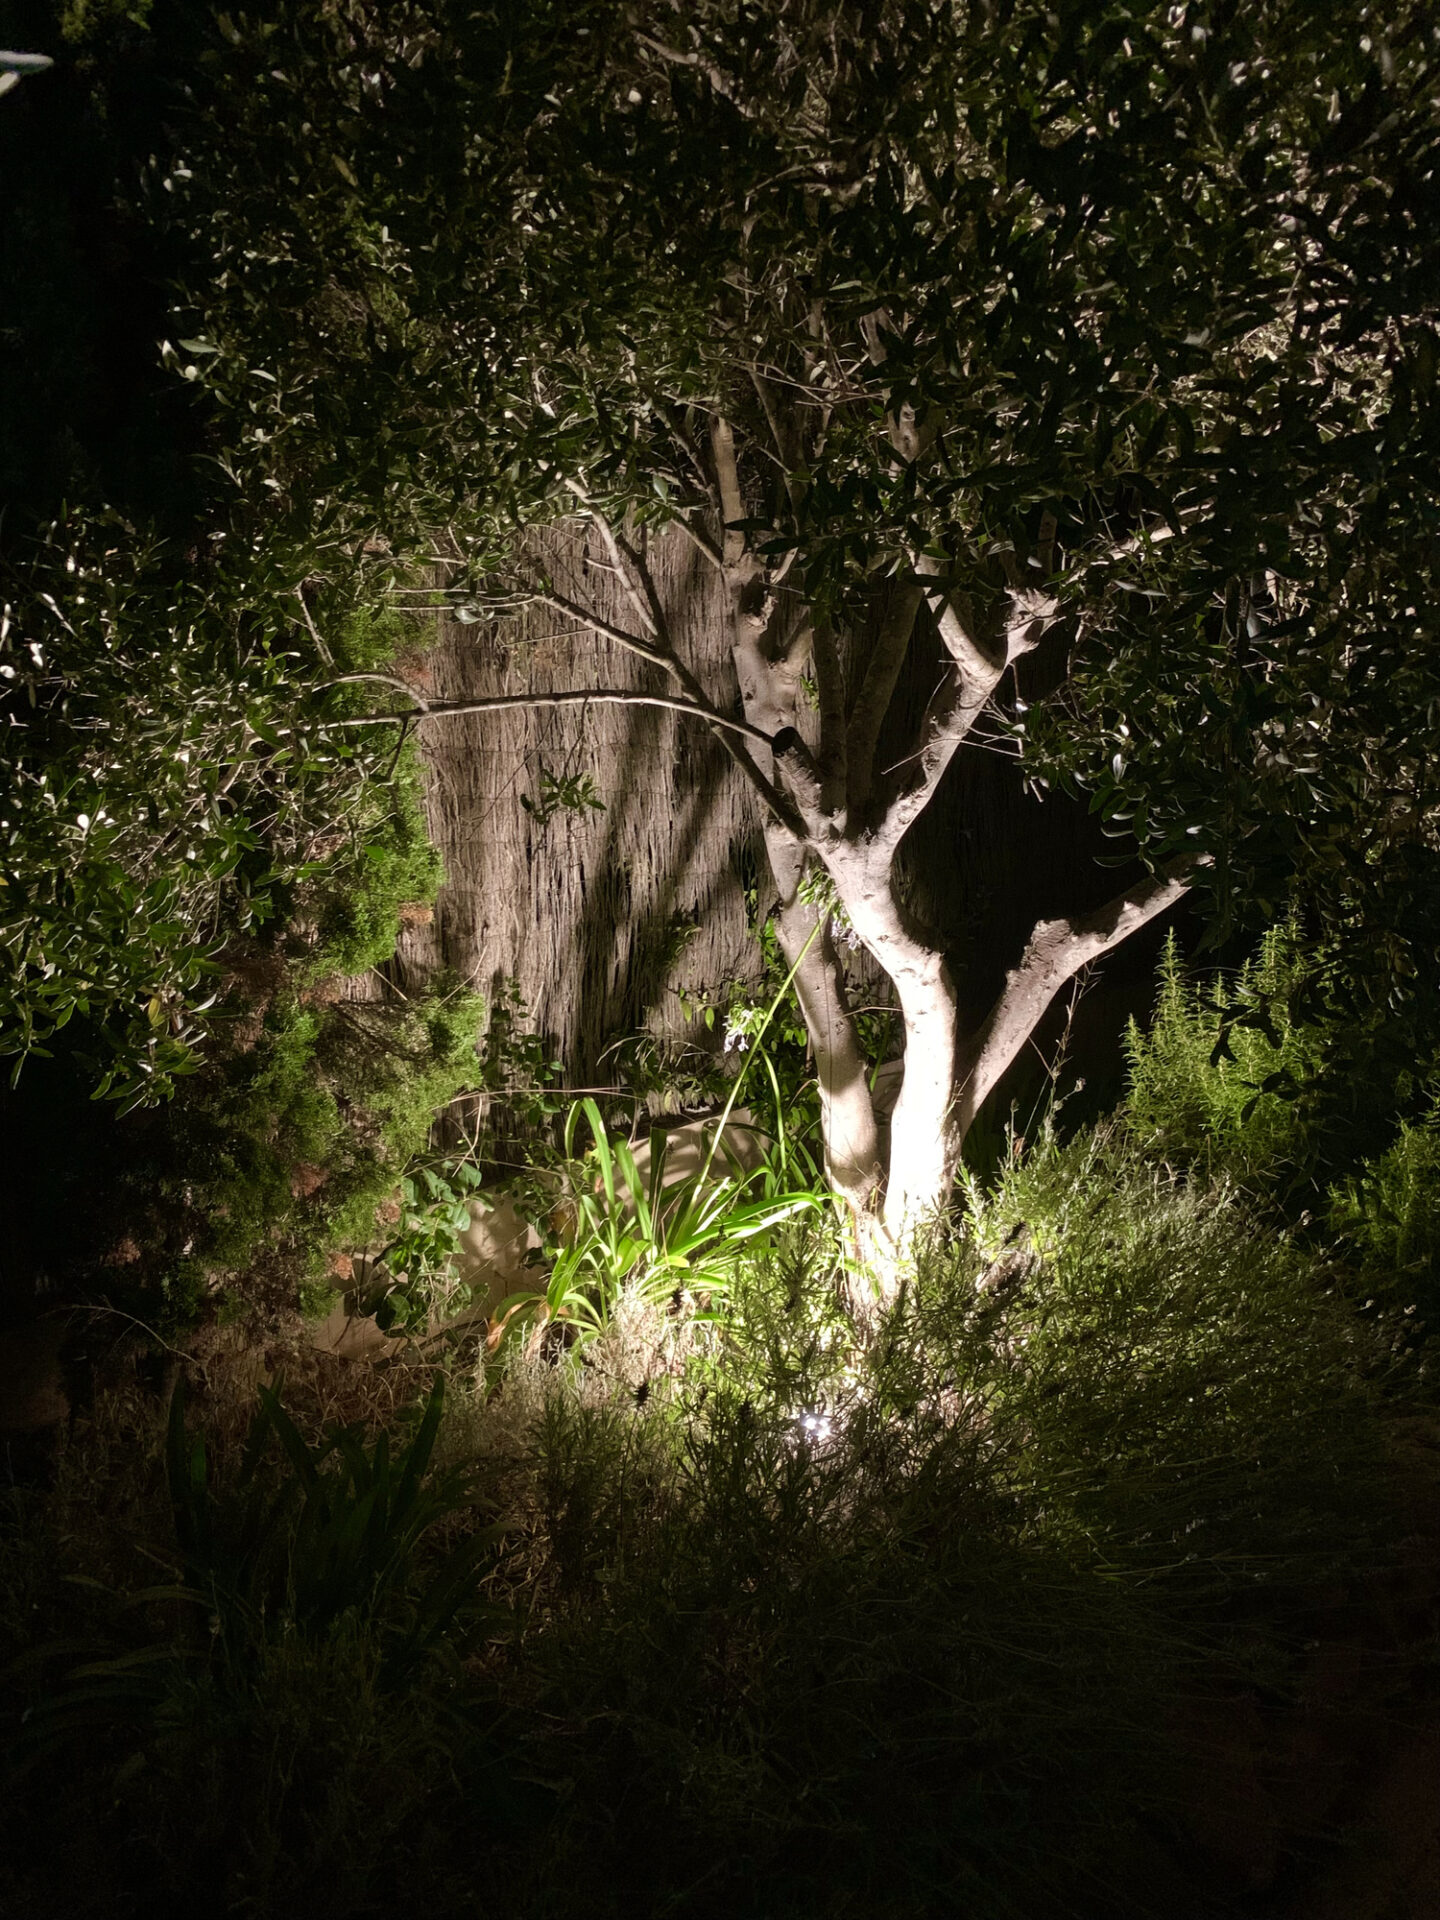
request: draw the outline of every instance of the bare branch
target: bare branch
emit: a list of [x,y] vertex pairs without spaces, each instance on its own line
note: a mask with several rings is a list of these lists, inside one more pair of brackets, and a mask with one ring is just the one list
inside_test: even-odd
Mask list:
[[[363,671],[346,674],[324,684],[317,690],[322,691],[336,685],[372,682],[384,685],[407,695],[416,702],[416,709],[406,718],[413,718],[415,711],[423,715],[431,710],[429,704],[418,690],[406,681],[395,676],[373,671]],[[381,716],[388,719],[402,716]]]
[[529,708],[553,708],[592,704],[639,705],[692,714],[706,723],[773,816],[790,831],[804,838],[807,830],[793,802],[758,766],[744,741],[748,738],[770,750],[773,737],[762,729],[719,712],[704,698],[686,699],[626,690],[567,691],[558,693],[491,696],[468,700],[427,702],[407,683],[382,674],[361,673],[339,677],[328,686],[373,680],[407,694],[418,703],[412,712],[355,716],[331,724],[349,726],[392,724],[436,716]]
[[955,755],[988,702],[993,686],[978,694],[960,674],[949,671],[929,703],[921,725],[921,750],[905,763],[911,772],[886,803],[874,831],[875,842],[894,848],[930,802]]
[[723,563],[727,568],[736,566],[745,555],[745,536],[737,527],[745,516],[732,428],[723,416],[715,415],[712,425],[712,448],[715,459],[723,520],[725,524],[723,540]]
[[1005,665],[1011,665],[1019,658],[1035,649],[1059,616],[1059,602],[1055,597],[1040,590],[1022,586],[1012,590],[1008,596],[1010,604],[1005,627]]
[[[657,619],[655,609],[636,588],[631,572],[622,556],[622,544],[607,518],[587,501],[587,506],[592,522],[598,527],[624,591],[641,623],[653,637],[660,638],[664,614]],[[634,557],[627,543],[624,552],[633,561]]]
[[989,648],[982,643],[952,594],[939,582],[940,563],[926,554],[915,560],[923,591],[931,598],[939,631],[954,668],[933,694],[922,723],[920,752],[907,762],[913,771],[885,808],[876,839],[894,846],[928,805],[956,752],[989,704],[1006,668],[1037,645],[1056,616],[1058,602],[1048,595],[1026,587],[1010,592],[1003,647]]
[[302,586],[296,585],[295,594],[301,608],[305,623],[321,659],[327,667],[333,668],[335,663],[330,650],[318,631],[305,598]]
[[987,1097],[1035,1029],[1058,990],[1086,966],[1104,955],[1179,901],[1188,890],[1201,859],[1176,863],[1165,876],[1149,878],[1087,915],[1039,923],[984,1023],[963,1045],[958,1075],[958,1124],[962,1135]]
[[769,377],[754,366],[751,370],[751,379],[778,455],[787,496],[793,508],[799,506],[803,490],[793,475],[802,457],[800,440],[792,422],[787,422]]
[[988,683],[991,691],[1006,663],[983,644],[955,597],[951,585],[945,580],[943,563],[927,553],[913,558],[915,570],[936,621],[942,641],[963,677],[971,680],[978,686]]
[[535,601],[561,612],[652,665],[669,668],[670,661],[661,649],[619,627],[564,595],[549,590],[534,593]]
[[677,403],[670,405],[656,395],[652,401],[657,413],[665,422],[672,437],[682,451],[694,474],[700,492],[707,500],[714,496],[714,487],[711,473],[700,446],[685,423],[685,408]]
[[643,614],[669,660],[683,666],[670,629],[667,615],[642,545],[637,545],[622,534],[615,533],[602,519],[602,530],[631,600]]
[[[938,574],[938,563],[923,554],[917,561],[921,590],[931,597],[939,631],[953,666],[932,696],[922,720],[920,751],[908,762],[910,773],[886,804],[876,838],[893,847],[929,804],[951,762],[989,703],[1012,655],[1010,648],[992,650],[983,646],[945,588],[925,584]],[[1028,650],[1029,624],[1021,628],[1016,653]]]
[[905,658],[921,598],[921,590],[906,583],[894,583],[887,594],[878,633],[852,711],[845,744],[849,811],[857,819],[870,799],[874,776],[874,758],[882,726]]
[[626,690],[602,689],[492,696],[425,703],[408,686],[387,676],[367,673],[342,676],[330,686],[375,679],[411,694],[418,702],[415,710],[347,717],[328,724],[345,727],[393,724],[427,718],[531,708],[555,708],[603,704],[643,706],[691,714],[712,726],[752,739],[769,750],[773,748],[772,736],[745,721],[721,715],[708,706],[679,698]]

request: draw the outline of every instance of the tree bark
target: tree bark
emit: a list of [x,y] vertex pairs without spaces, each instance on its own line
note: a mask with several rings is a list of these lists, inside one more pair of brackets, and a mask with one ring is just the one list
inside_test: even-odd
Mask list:
[[1019,965],[1007,975],[1006,983],[983,1023],[963,1042],[956,1062],[955,1123],[961,1142],[989,1094],[1037,1026],[1059,990],[1091,962],[1103,956],[1175,904],[1187,893],[1192,862],[1166,876],[1149,879],[1120,895],[1092,914],[1042,922],[1035,927]]
[[[772,809],[764,830],[766,851],[779,900],[776,933],[794,975],[817,1072],[827,1179],[857,1217],[871,1210],[883,1178],[878,1129],[864,1060],[847,997],[843,972],[828,923],[806,951],[814,929],[814,914],[797,896],[811,854],[803,816],[787,820]],[[744,511],[731,429],[722,417],[713,424],[712,442],[723,521],[722,567],[730,600],[734,659],[745,720],[768,739],[800,739],[802,671],[813,654],[828,662],[828,630],[818,640],[802,596],[778,584],[738,530]],[[793,801],[791,789],[773,750],[754,750],[762,774]],[[833,708],[835,675],[822,671],[822,701]]]
[[861,1051],[846,992],[844,976],[828,922],[806,951],[815,929],[815,914],[796,895],[806,864],[805,848],[776,823],[765,831],[767,854],[780,899],[775,925],[783,954],[795,973],[795,985],[814,1057],[820,1102],[826,1176],[833,1189],[857,1215],[871,1212],[883,1178],[878,1127],[869,1086],[867,1063]]

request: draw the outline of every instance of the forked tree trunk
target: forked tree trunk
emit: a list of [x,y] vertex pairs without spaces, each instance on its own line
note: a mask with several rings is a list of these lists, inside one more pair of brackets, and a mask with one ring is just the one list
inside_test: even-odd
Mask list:
[[[671,624],[688,624],[646,552],[581,499],[609,561],[610,601],[603,612],[562,592],[543,574],[532,588],[533,601],[590,627],[606,644],[663,672],[671,687],[530,691],[427,703],[428,715],[591,703],[669,708],[706,723],[763,806],[765,844],[778,901],[777,932],[794,977],[816,1064],[828,1179],[853,1212],[859,1247],[876,1251],[882,1281],[918,1225],[948,1204],[967,1132],[981,1106],[1067,980],[1182,897],[1186,871],[1147,880],[1088,915],[1039,923],[987,1015],[965,1031],[942,939],[908,912],[897,883],[900,843],[927,806],[1008,668],[1033,649],[1058,612],[1055,598],[1025,583],[1013,554],[982,618],[926,554],[884,585],[854,629],[837,633],[808,601],[801,568],[765,557],[752,542],[729,426],[717,418],[711,438],[720,541],[692,522],[685,532],[719,577],[744,721],[703,684],[693,638],[678,646]],[[904,1077],[891,1120],[888,1166],[884,1165],[867,1071],[831,930],[800,895],[807,869],[826,871],[854,931],[894,989],[905,1029]],[[918,745],[888,768],[878,766],[881,733],[919,622],[929,622],[946,666],[920,721]]]
[[[980,633],[970,613],[931,582],[934,568],[922,558],[913,580],[889,587],[868,636],[868,654],[848,675],[859,691],[845,701],[840,643],[796,594],[782,599],[741,542],[727,540],[726,571],[732,594],[736,662],[746,720],[774,741],[766,772],[775,790],[766,840],[778,891],[788,909],[808,861],[823,864],[855,932],[894,987],[905,1029],[904,1075],[892,1117],[885,1183],[858,1172],[851,1148],[877,1137],[857,1039],[846,1009],[842,972],[829,937],[808,958],[802,999],[821,1083],[827,1158],[837,1188],[859,1213],[878,1201],[890,1250],[903,1249],[920,1223],[948,1205],[967,1132],[981,1106],[1067,980],[1182,897],[1184,874],[1145,881],[1089,916],[1040,923],[985,1019],[973,1032],[961,1032],[956,989],[941,940],[908,914],[897,889],[898,851],[1008,667],[1035,647],[1056,606],[1048,596],[1011,585],[995,632]],[[927,599],[950,661],[950,674],[933,695],[923,721],[920,744],[894,785],[875,769],[875,748],[914,625]],[[818,713],[813,747],[801,734],[800,674],[807,665],[814,671]],[[796,927],[785,944],[793,960],[802,930]],[[726,521],[741,518],[731,498]]]

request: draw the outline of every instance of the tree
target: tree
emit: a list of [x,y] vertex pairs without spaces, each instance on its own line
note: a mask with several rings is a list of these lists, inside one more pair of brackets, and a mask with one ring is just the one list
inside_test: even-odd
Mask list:
[[[763,802],[779,924],[815,1048],[832,1182],[898,1239],[946,1196],[969,1122],[1062,983],[1191,889],[1206,894],[1218,929],[1273,911],[1300,880],[1321,933],[1378,924],[1387,986],[1407,967],[1404,907],[1434,881],[1437,688],[1432,646],[1437,503],[1435,35],[1419,5],[1311,7],[1014,0],[711,0],[694,8],[565,0],[516,9],[346,3],[220,22],[188,166],[168,179],[210,270],[193,286],[196,373],[252,420],[231,472],[396,542],[443,518],[471,555],[461,597],[485,615],[503,592],[543,597],[595,629],[599,616],[541,575],[516,576],[504,529],[563,510],[591,521],[634,616],[603,629],[654,669],[653,693],[717,732]],[[984,1021],[962,1032],[947,954],[910,910],[896,855],[962,748],[984,739],[1025,753],[1034,780],[1084,785],[1144,872],[1093,916],[1040,923]],[[817,875],[897,990],[907,1058],[887,1170]],[[647,556],[664,528],[694,543],[729,595],[738,691],[698,683]],[[904,693],[924,690],[919,723],[901,738]]]
[[360,685],[313,688],[322,673],[365,668],[388,657],[398,622],[366,568],[329,553],[330,579],[302,584],[319,557],[313,546],[289,553],[232,518],[232,549],[183,567],[172,546],[149,545],[119,516],[75,512],[9,554],[0,574],[0,708],[9,747],[0,771],[0,1057],[13,1056],[12,1084],[30,1053],[47,1053],[74,1019],[66,1044],[83,1028],[96,1093],[137,1107],[170,1097],[177,1077],[195,1071],[227,967],[268,922],[303,924],[312,968],[338,973],[367,967],[390,951],[383,931],[368,940],[356,920],[378,920],[434,883],[437,861],[396,779],[397,755],[389,743],[335,725],[374,704]]

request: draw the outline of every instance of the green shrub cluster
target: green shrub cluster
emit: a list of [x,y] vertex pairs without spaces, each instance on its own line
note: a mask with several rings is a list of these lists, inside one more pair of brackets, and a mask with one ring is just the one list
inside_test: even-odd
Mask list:
[[1184,969],[1173,934],[1164,949],[1154,1019],[1145,1033],[1132,1020],[1125,1039],[1130,1081],[1125,1108],[1128,1123],[1149,1153],[1210,1175],[1228,1177],[1259,1196],[1300,1187],[1314,1174],[1318,1147],[1313,1110],[1313,1090],[1328,1066],[1334,1036],[1323,1027],[1293,1022],[1288,1001],[1303,972],[1296,929],[1283,925],[1266,936],[1256,957],[1229,980],[1192,978]]
[[171,1324],[183,1324],[217,1288],[272,1307],[296,1299],[316,1309],[326,1297],[326,1256],[334,1249],[362,1247],[390,1237],[376,1210],[393,1204],[403,1174],[426,1149],[435,1113],[476,1079],[476,1042],[484,1007],[480,998],[439,977],[408,1001],[321,1001],[282,991],[265,1008],[250,1045],[234,1045],[193,1078],[171,1106],[150,1118],[126,1182],[134,1207],[149,1217],[172,1255],[147,1269],[146,1288],[160,1287]]
[[1315,976],[1293,922],[1270,932],[1255,959],[1230,978],[1188,976],[1172,939],[1164,954],[1154,1021],[1145,1033],[1133,1021],[1126,1038],[1130,1084],[1123,1110],[1126,1124],[1145,1151],[1202,1178],[1230,1180],[1278,1219],[1325,1235],[1364,1291],[1418,1310],[1422,1323],[1440,1308],[1440,1133],[1436,1133],[1435,1058],[1411,1025],[1355,1022],[1343,1013],[1312,1009],[1303,1021],[1291,1009]]
[[0,700],[9,721],[11,749],[0,772],[0,1050],[22,1064],[78,1017],[91,1031],[99,1091],[133,1108],[162,1100],[201,1060],[225,949],[283,926],[310,949],[310,972],[361,970],[390,951],[395,905],[432,894],[439,872],[425,839],[414,760],[401,765],[388,729],[345,724],[375,705],[373,685],[340,680],[415,642],[413,626],[382,610],[389,572],[368,556],[327,552],[321,540],[234,519],[218,528],[212,554],[184,558],[109,511],[75,512],[14,549],[0,569]]
[[[323,866],[298,887],[290,903],[291,918],[302,921],[306,938],[296,944],[305,980],[320,981],[334,974],[360,974],[393,954],[403,906],[432,903],[442,877],[440,859],[429,839],[424,812],[420,763],[412,743],[407,741],[391,753],[384,784],[356,779]],[[336,672],[362,673],[382,670],[416,650],[418,636],[414,619],[379,600],[357,606],[337,626],[330,647]],[[364,712],[371,701],[363,687],[336,690],[350,712]]]
[[1360,1261],[1364,1271],[1392,1295],[1410,1296],[1429,1322],[1440,1304],[1440,1132],[1433,1115],[1420,1124],[1402,1122],[1394,1143],[1382,1153],[1367,1159],[1355,1175],[1331,1187],[1327,1223]]
[[[22,1112],[38,1075],[20,1071],[28,1053],[55,1059],[36,1101],[81,1109],[75,1134],[100,1138],[99,1164],[45,1176],[88,1224],[53,1261],[53,1276],[88,1290],[99,1260],[107,1296],[173,1330],[224,1289],[267,1302],[320,1304],[327,1252],[385,1237],[375,1222],[445,1103],[478,1080],[479,999],[442,980],[408,1003],[335,1000],[334,978],[365,973],[392,956],[406,910],[428,909],[442,874],[426,830],[418,756],[386,728],[345,729],[374,704],[374,685],[344,682],[414,653],[418,628],[384,598],[393,570],[371,555],[316,551],[313,529],[245,538],[234,521],[212,555],[183,567],[113,514],[78,513],[22,548],[6,587],[16,595],[0,614],[0,669],[17,747],[0,776],[0,1052],[14,1054],[19,1080],[10,1105]],[[108,1095],[123,1115],[108,1127],[83,1111],[89,1094]],[[39,1222],[34,1239],[58,1245],[69,1229]]]
[[[436,1456],[484,1507],[485,1541],[411,1461],[410,1439],[305,1441],[268,1401],[262,1431],[284,1449],[206,1457],[173,1416],[167,1469],[162,1419],[100,1464],[85,1451],[107,1408],[80,1423],[53,1499],[17,1507],[10,1593],[32,1664],[11,1677],[8,1710],[43,1728],[89,1687],[86,1753],[45,1749],[9,1797],[11,1880],[73,1901],[76,1858],[45,1846],[56,1768],[66,1768],[64,1819],[96,1837],[104,1897],[165,1902],[206,1883],[260,1915],[497,1910],[528,1920],[664,1911],[679,1916],[1129,1916],[1213,1913],[1213,1885],[1196,1886],[1191,1811],[1215,1761],[1192,1737],[1196,1703],[1258,1694],[1282,1713],[1305,1688],[1304,1620],[1386,1565],[1400,1531],[1388,1421],[1426,1388],[1392,1322],[1355,1319],[1325,1263],[1257,1220],[1240,1197],[1158,1168],[1117,1128],[1060,1145],[1048,1134],[971,1200],[965,1232],[923,1245],[896,1305],[867,1338],[845,1313],[841,1244],[817,1213],[792,1222],[731,1280],[726,1318],[678,1327],[674,1307],[636,1297],[571,1365],[515,1350],[489,1376],[455,1377]],[[244,1655],[234,1672],[182,1602],[64,1585],[77,1564],[106,1564],[105,1472],[131,1486],[126,1553],[223,1585],[209,1609]],[[35,1622],[51,1606],[105,1656],[77,1675],[72,1651],[40,1659]],[[392,1651],[436,1594],[435,1633],[397,1688]],[[487,1559],[462,1593],[446,1584],[458,1550]],[[388,1542],[410,1499],[434,1525]],[[230,1552],[254,1528],[284,1555]]]

